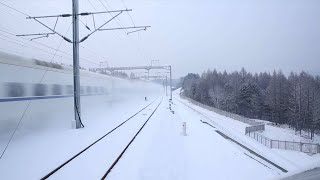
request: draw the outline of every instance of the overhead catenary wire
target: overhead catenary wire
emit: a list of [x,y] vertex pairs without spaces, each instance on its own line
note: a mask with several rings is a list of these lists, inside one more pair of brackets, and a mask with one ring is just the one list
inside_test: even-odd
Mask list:
[[[25,47],[32,49],[36,49],[43,52],[51,55],[55,55],[55,56],[69,60],[73,60],[69,57],[64,56],[53,53],[35,46],[27,44],[24,42],[11,38],[8,36],[4,35],[0,33],[0,36],[3,36],[9,39],[6,39],[0,38],[1,39],[11,43],[19,45]],[[82,60],[95,65],[99,65],[98,63],[91,61],[83,59]],[[12,40],[7,40],[10,39]],[[13,40],[15,41],[10,41]],[[13,42],[16,41],[18,42]]]
[[[27,44],[26,43],[15,39],[5,35],[1,33],[0,32],[0,36],[2,36],[7,38],[9,39],[4,39],[0,38],[1,39],[11,43],[26,47],[32,49],[36,49],[40,51],[44,52],[51,55],[54,55],[54,53],[47,51],[38,47]],[[71,60],[73,59],[60,55],[56,55],[56,56],[67,59]],[[14,41],[7,40],[10,39]],[[13,42],[16,41],[18,42]]]
[[[134,27],[135,25],[134,20],[133,19],[130,13],[131,12],[127,12],[127,13],[129,16],[133,25]],[[124,2],[125,1],[121,0],[122,3],[127,10],[127,7]]]
[[[0,32],[1,31],[8,34],[13,36],[15,37],[19,37],[19,38],[27,41],[31,41],[28,39],[20,36],[16,36],[16,33],[15,33],[8,29],[0,26],[0,28]],[[35,41],[31,42],[45,47],[51,49],[55,51],[56,49],[52,47],[42,43]],[[66,52],[59,50],[57,51],[71,56],[72,56],[72,55]],[[1,30],[1,29],[5,29],[3,30]]]
[[0,2],[0,4],[4,6],[17,12],[28,17],[31,17],[29,15],[15,8],[4,3]]
[[[135,44],[131,38],[131,37],[128,36],[128,39],[133,47],[135,47],[143,58],[148,61],[148,59],[139,47]],[[87,0],[87,1],[93,9],[93,10],[97,11],[97,9],[91,1],[92,0]],[[107,7],[105,6],[101,0],[98,1],[102,4],[102,5],[106,11],[109,11]],[[116,21],[120,27],[124,27],[118,22],[120,20],[117,18],[115,18]],[[95,21],[95,20],[93,16],[93,20],[94,26],[96,22]],[[115,15],[111,12],[110,15],[113,17]],[[111,11],[112,11],[113,11],[110,5],[108,3],[109,8],[110,6]],[[121,38],[118,32],[117,33],[118,36],[121,40]],[[126,36],[128,32],[125,29],[125,31]],[[126,6],[125,7],[127,10]]]
[[[42,43],[34,41],[30,41],[29,39],[19,36],[17,37],[24,40],[28,41],[26,42],[31,42],[42,46],[50,49],[54,51],[58,51],[59,52],[67,55],[72,57],[72,55],[68,53],[52,47]],[[34,48],[46,53],[49,54],[53,55],[53,52],[50,52],[41,48],[35,46],[22,41],[17,40],[11,37],[6,36],[6,37],[17,41],[21,43],[26,44],[24,45],[30,48]],[[0,32],[2,32],[13,36],[16,37],[15,33],[11,32],[8,30],[1,30],[5,28],[2,28],[0,25]],[[81,58],[79,59],[82,60],[86,62],[91,63],[95,65],[99,65],[99,64],[93,61],[87,59]],[[56,56],[70,60],[72,60],[72,58],[63,56],[61,55],[56,55]],[[5,36],[3,33],[2,36]]]
[[[10,43],[16,44],[22,46],[27,47],[29,47],[25,45],[18,42],[16,42],[2,38],[3,37],[0,37],[0,39],[6,41]],[[0,35],[1,36],[1,33]]]
[[[142,56],[143,57],[144,57],[146,61],[149,61],[150,58],[147,58],[146,56],[142,51],[139,46],[138,47],[129,35],[128,37],[128,33],[130,34],[126,29],[124,30],[132,45],[135,46],[136,46],[136,47]],[[120,27],[124,27],[125,26],[121,25],[119,18],[117,18],[116,21]],[[105,0],[104,0],[111,10],[112,10],[112,8],[109,3]],[[103,6],[107,9],[104,5]],[[100,0],[99,0],[100,2],[102,1]]]
[[[97,11],[97,8],[95,7],[91,1],[92,0],[87,0],[90,5],[93,9],[93,10]],[[117,30],[117,35],[120,39],[121,38],[118,31]],[[108,58],[102,58],[105,59],[110,59]],[[90,50],[93,52],[96,52],[92,50]],[[107,16],[106,13],[105,15]],[[94,22],[95,24],[95,19]],[[81,45],[80,46],[81,48]]]
[[[130,36],[127,35],[128,31],[125,29],[124,28],[125,33],[127,36],[129,40],[132,45],[132,46],[136,47],[138,51],[141,55],[146,61],[149,61],[147,57],[142,51],[139,47],[140,46],[137,46]],[[119,18],[117,18],[115,19],[117,24],[121,27],[123,28],[124,27],[120,22]],[[108,9],[105,5],[101,0],[98,0],[103,7],[108,11]],[[107,4],[111,11],[112,11],[112,8],[109,3],[105,0],[103,1]],[[111,13],[109,14],[113,16],[113,13]]]
[[[99,57],[99,56],[97,52],[91,49],[80,44],[79,46],[84,49],[88,51],[87,52],[91,53],[91,54],[96,56],[100,58],[101,60],[106,60],[110,59],[103,56],[101,56]],[[94,64],[98,65],[100,64],[96,63]]]

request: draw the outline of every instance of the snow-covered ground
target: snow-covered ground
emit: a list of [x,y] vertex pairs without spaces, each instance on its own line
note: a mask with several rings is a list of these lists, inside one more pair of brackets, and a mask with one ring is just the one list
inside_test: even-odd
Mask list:
[[[179,92],[177,91],[174,93],[178,100],[185,103],[203,114],[199,117],[204,120],[206,119],[225,133],[239,142],[245,145],[268,159],[284,168],[289,171],[289,172],[278,177],[285,177],[291,174],[297,173],[305,170],[320,166],[320,154],[310,155],[300,152],[284,150],[276,149],[271,149],[262,145],[253,139],[249,137],[244,134],[247,124],[240,122],[212,112],[208,110],[204,109],[192,104],[186,100],[179,98]],[[282,128],[278,128],[275,130],[269,133],[273,135],[274,137],[277,132],[281,137],[281,133],[285,134],[285,137],[290,137],[291,133],[285,132],[281,132]],[[277,175],[273,178],[278,179]],[[205,115],[206,117],[202,116]]]
[[[83,121],[85,128],[76,130],[70,128],[63,128],[45,129],[34,127],[34,130],[24,127],[28,125],[27,121],[21,122],[25,124],[18,128],[17,132],[4,155],[0,161],[0,179],[38,179],[45,175],[87,146],[115,127],[129,117],[144,107],[159,96],[159,92],[145,94],[149,99],[149,101],[144,101],[144,96],[139,95],[135,96],[129,96],[116,100],[114,99],[111,101],[103,99],[110,99],[104,96],[86,97],[82,98],[82,103],[85,104],[82,111]],[[59,107],[51,107],[56,109],[59,114]],[[113,147],[105,147],[109,149]],[[62,179],[68,179],[67,177]]]
[[[216,133],[213,128],[200,122],[200,118],[198,114],[191,111],[178,103],[173,106],[174,114],[170,113],[168,102],[164,102],[158,111],[153,117],[146,128],[112,171],[108,178],[112,180],[128,179],[163,180],[161,179],[183,180],[188,179],[192,180],[197,179],[269,179],[278,175],[279,171],[270,169],[250,157],[240,148]],[[187,122],[187,136],[182,136],[182,122]]]
[[[168,97],[164,97],[158,109],[107,177],[107,179],[113,180],[124,179],[151,180],[208,179],[277,179],[307,168],[311,168],[319,165],[320,155],[311,156],[300,152],[271,149],[264,146],[244,134],[244,129],[247,125],[241,122],[230,119],[194,105],[186,100],[180,98],[178,89],[174,94],[172,108],[175,113],[170,112]],[[127,144],[159,103],[161,98],[156,99],[159,94],[148,94],[149,101],[145,101],[139,97],[133,97],[113,103],[112,107],[108,102],[103,102],[100,107],[85,110],[84,117],[92,117],[84,122],[86,127],[80,130],[64,129],[58,131],[46,131],[24,134],[24,136],[17,136],[0,162],[0,179],[39,179],[90,144],[143,107],[155,99],[155,102],[122,127],[102,140],[50,177],[52,179],[100,179]],[[285,173],[271,164],[258,157],[242,147],[220,135],[217,131],[221,132],[290,172]],[[182,122],[187,122],[187,136],[182,135]],[[201,122],[200,120],[210,123],[213,127]]]

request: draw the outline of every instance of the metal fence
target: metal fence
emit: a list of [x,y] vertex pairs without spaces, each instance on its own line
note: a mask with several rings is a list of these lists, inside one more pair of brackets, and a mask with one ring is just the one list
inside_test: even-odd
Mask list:
[[187,100],[196,105],[200,107],[214,112],[220,115],[222,115],[239,121],[247,124],[251,125],[250,127],[246,127],[246,129],[245,134],[250,137],[254,138],[257,141],[266,146],[270,148],[274,148],[281,149],[298,151],[306,153],[320,153],[320,146],[319,144],[309,143],[298,142],[288,141],[274,140],[266,137],[258,133],[257,131],[261,131],[265,130],[265,124],[256,121],[239,115],[228,112],[206,105],[200,103],[192,99],[187,97],[180,93],[180,97]]
[[212,107],[211,107],[207,105],[202,104],[192,99],[187,97],[182,94],[180,94],[180,97],[187,100],[196,105],[203,108],[214,112],[220,115],[222,115],[247,124],[252,125],[260,125],[263,123],[259,122],[256,122],[255,120],[244,117],[243,116],[228,112]]
[[264,131],[265,129],[265,124],[261,124],[261,125],[250,126],[245,128],[245,134],[252,132],[260,131]]
[[266,137],[256,132],[251,132],[249,131],[246,135],[254,139],[264,145],[270,148],[282,149],[287,150],[291,150],[298,151],[306,153],[320,153],[320,146],[319,144],[309,143],[300,142],[288,141],[274,140]]

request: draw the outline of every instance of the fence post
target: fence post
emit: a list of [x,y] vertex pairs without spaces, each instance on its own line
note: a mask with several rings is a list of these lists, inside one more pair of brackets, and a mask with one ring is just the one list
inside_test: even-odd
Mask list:
[[300,152],[302,152],[302,145],[303,145],[300,141]]
[[285,139],[285,151],[287,148],[287,141]]
[[265,146],[267,146],[267,140],[268,140],[265,136]]
[[274,140],[270,139],[270,148],[272,148],[273,141]]
[[262,145],[262,136],[260,134],[260,142]]

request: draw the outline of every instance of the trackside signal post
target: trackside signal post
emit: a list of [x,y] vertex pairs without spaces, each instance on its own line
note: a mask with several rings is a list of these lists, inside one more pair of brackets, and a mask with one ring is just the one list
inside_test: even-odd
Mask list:
[[[72,122],[76,129],[84,127],[81,121],[81,113],[80,92],[80,81],[79,58],[79,43],[83,42],[93,34],[98,31],[108,30],[129,29],[139,29],[126,34],[137,32],[143,30],[145,30],[152,26],[142,26],[124,27],[118,28],[102,29],[103,25],[104,26],[125,11],[132,11],[131,9],[119,10],[110,11],[96,12],[89,12],[79,13],[78,11],[79,7],[78,0],[72,0],[72,14],[68,14],[54,15],[47,16],[27,17],[27,19],[32,19],[36,21],[52,32],[48,33],[26,34],[16,36],[38,36],[31,40],[47,37],[55,34],[59,36],[68,42],[73,44],[73,74],[74,96],[74,110],[75,118]],[[113,17],[98,27],[94,26],[94,30],[79,41],[79,16],[84,16],[93,15],[93,22],[95,26],[95,24],[94,15],[100,14],[104,14],[107,13],[118,13],[115,15]],[[58,22],[59,18],[64,18],[67,17],[72,17],[73,31],[73,36],[72,40],[57,32],[56,30],[56,26]],[[41,18],[56,18],[55,26],[52,28],[40,21]]]

